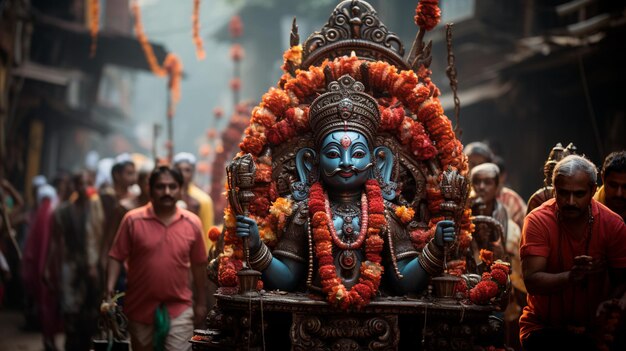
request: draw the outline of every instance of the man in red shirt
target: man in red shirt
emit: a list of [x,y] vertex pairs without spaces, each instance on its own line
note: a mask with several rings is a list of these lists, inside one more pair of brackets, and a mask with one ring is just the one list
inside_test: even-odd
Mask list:
[[[155,313],[168,313],[170,321],[168,334],[164,341],[165,350],[190,350],[191,345],[188,341],[192,337],[194,324],[198,327],[206,316],[206,253],[202,236],[202,228],[199,218],[192,213],[176,206],[183,182],[182,175],[176,170],[163,166],[155,169],[150,176],[150,203],[127,213],[123,219],[110,252],[107,286],[109,296],[113,295],[113,290],[122,265],[126,262],[127,268],[127,289],[124,304],[124,311],[129,320],[129,330],[131,337],[131,344],[134,351],[152,350],[155,331],[161,330],[161,325],[155,325]],[[189,273],[191,267],[194,291],[190,290]]]
[[593,163],[580,156],[572,155],[563,159],[555,166],[553,177],[555,196],[533,211],[526,217],[522,234],[520,252],[528,303],[520,319],[520,339],[525,350],[543,350],[552,347],[568,350],[591,350],[596,349],[591,330],[599,303],[618,293],[626,280],[626,227],[620,217],[592,198],[596,190],[597,171]]

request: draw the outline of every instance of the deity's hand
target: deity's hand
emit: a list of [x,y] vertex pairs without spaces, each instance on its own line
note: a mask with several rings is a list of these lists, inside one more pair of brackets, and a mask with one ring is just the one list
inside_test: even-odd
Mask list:
[[242,238],[249,237],[249,246],[251,253],[253,253],[259,250],[261,243],[259,231],[257,224],[255,220],[245,216],[241,215],[236,215],[237,224],[237,228],[236,235]]
[[442,220],[437,223],[434,238],[435,244],[440,247],[444,246],[444,243],[449,243],[454,241],[456,235],[454,225],[454,221],[450,220]]

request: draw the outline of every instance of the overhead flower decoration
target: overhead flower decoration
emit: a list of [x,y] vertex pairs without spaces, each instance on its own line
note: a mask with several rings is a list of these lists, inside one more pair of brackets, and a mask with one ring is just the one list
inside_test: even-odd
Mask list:
[[441,17],[441,11],[438,5],[439,0],[420,0],[416,8],[414,20],[416,24],[421,28],[423,28],[428,31],[433,29],[439,22]]
[[200,23],[199,16],[200,4],[200,0],[194,0],[193,12],[192,17],[192,33],[193,39],[196,49],[196,55],[198,60],[203,60],[206,56],[203,46],[203,41],[200,34]]
[[244,56],[244,51],[243,47],[240,44],[236,43],[231,46],[230,51],[230,56],[233,61],[238,62],[242,60]]
[[224,113],[224,111],[222,107],[216,107],[213,109],[213,113],[216,119],[221,119],[223,117]]
[[241,88],[241,79],[239,78],[232,78],[230,82],[230,86],[231,90],[235,91],[239,91]]
[[229,23],[229,31],[232,38],[236,38],[240,37],[243,33],[243,23],[241,20],[240,16],[236,15],[231,18],[231,19]]
[[91,40],[90,53],[90,57],[94,57],[96,53],[97,45],[97,39],[99,30],[100,8],[100,0],[90,0],[89,3],[90,15],[89,20],[90,18],[90,24],[89,22]]
[[200,146],[199,151],[199,155],[203,157],[208,157],[211,151],[211,146],[207,144],[204,144]]
[[183,69],[182,63],[178,57],[178,56],[170,52],[166,57],[163,66],[168,76],[168,86],[170,93],[170,101],[168,113],[168,118],[173,118],[175,112],[175,108],[180,99],[180,85],[182,77]]
[[168,84],[170,99],[168,106],[168,118],[173,118],[175,111],[175,107],[180,99],[180,84],[182,76],[183,68],[182,62],[178,56],[169,52],[164,61],[162,67],[158,62],[153,49],[144,31],[143,24],[141,18],[141,10],[138,1],[134,1],[131,6],[132,11],[135,19],[135,31],[151,71],[157,76],[161,77],[168,76]]

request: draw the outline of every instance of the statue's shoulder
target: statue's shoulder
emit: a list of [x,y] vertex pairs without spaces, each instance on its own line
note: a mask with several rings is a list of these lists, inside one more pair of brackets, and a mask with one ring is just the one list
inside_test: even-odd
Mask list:
[[300,201],[295,201],[292,207],[291,222],[292,225],[296,225],[303,226],[307,221],[309,217],[308,204],[308,198]]

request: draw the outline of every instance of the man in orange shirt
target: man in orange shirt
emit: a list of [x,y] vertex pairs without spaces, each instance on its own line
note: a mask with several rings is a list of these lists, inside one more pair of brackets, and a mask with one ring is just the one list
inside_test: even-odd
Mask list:
[[[155,331],[161,331],[163,326],[155,323],[159,320],[166,320],[169,315],[168,333],[164,340],[155,341],[164,344],[166,350],[191,350],[191,345],[188,341],[192,337],[194,325],[199,326],[206,316],[206,255],[200,220],[195,214],[176,206],[183,182],[182,175],[177,171],[168,167],[163,166],[155,169],[149,179],[151,201],[148,205],[129,211],[123,219],[110,252],[107,286],[108,295],[112,296],[115,284],[123,263],[127,264],[127,289],[124,304],[124,311],[128,318],[132,350],[137,351],[152,350]],[[194,291],[192,293],[189,279],[191,267]]]
[[[597,172],[594,164],[580,156],[570,155],[555,165],[553,176],[555,196],[533,211],[526,217],[522,235],[520,252],[528,303],[520,319],[520,339],[525,350],[544,350],[553,347],[568,350],[595,350],[595,343],[591,336],[593,332],[590,328],[595,318],[598,305],[603,301],[623,294],[623,285],[626,281],[626,226],[620,217],[592,198],[596,190]],[[611,287],[606,284],[610,275]]]

